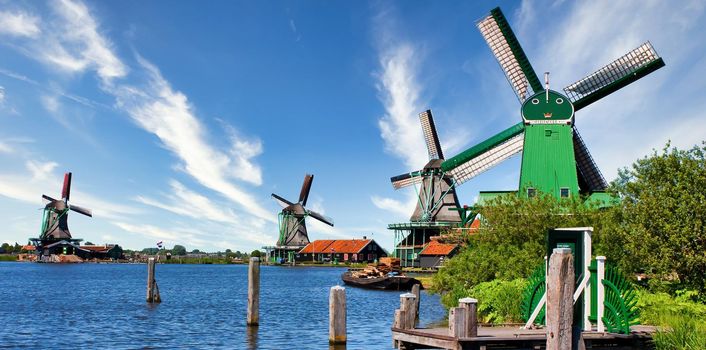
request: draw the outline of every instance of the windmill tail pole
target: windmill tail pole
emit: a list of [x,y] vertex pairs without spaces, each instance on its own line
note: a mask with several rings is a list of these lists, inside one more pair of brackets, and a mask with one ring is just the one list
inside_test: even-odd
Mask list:
[[149,258],[147,266],[148,267],[147,290],[147,294],[146,301],[149,303],[161,303],[161,298],[155,277],[155,269],[156,263],[155,258]]
[[260,281],[260,261],[258,257],[251,257],[249,262],[248,275],[248,296],[247,319],[247,326],[259,326],[259,303]]

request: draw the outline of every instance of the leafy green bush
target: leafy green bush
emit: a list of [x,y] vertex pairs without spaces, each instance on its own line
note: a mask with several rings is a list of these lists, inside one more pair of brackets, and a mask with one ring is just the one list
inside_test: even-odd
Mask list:
[[443,294],[441,298],[442,304],[447,308],[458,306],[458,299],[466,297],[471,297],[478,300],[478,315],[481,322],[498,324],[503,323],[512,323],[521,322],[520,306],[522,298],[522,294],[527,284],[526,279],[516,279],[511,281],[495,280],[488,282],[484,282],[469,288],[463,288],[458,284],[455,289]]
[[521,322],[520,306],[523,292],[527,285],[526,279],[516,279],[511,281],[493,280],[495,281],[481,283],[473,287],[469,292],[471,296],[479,300],[478,309],[479,317],[483,323],[514,323]]

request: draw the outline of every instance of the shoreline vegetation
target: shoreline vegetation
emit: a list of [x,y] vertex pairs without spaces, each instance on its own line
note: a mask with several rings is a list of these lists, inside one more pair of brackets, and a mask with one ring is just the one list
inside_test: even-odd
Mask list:
[[497,324],[521,321],[520,303],[528,278],[536,267],[543,265],[546,253],[546,231],[559,227],[593,227],[593,256],[603,255],[626,276],[630,278],[638,290],[639,323],[661,327],[654,337],[655,349],[706,349],[706,273],[706,220],[706,205],[706,142],[687,150],[674,149],[668,144],[661,150],[638,160],[630,167],[619,170],[617,179],[610,184],[607,193],[620,200],[610,205],[586,202],[585,198],[557,198],[550,194],[538,194],[533,198],[523,198],[514,195],[500,196],[477,208],[484,223],[476,234],[465,237],[464,247],[433,276],[430,292],[439,294],[445,308],[455,307],[459,298],[470,297],[479,299],[478,310],[480,321]]

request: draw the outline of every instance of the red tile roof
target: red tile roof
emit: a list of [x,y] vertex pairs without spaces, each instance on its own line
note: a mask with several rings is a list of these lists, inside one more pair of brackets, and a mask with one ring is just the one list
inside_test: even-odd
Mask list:
[[306,246],[299,252],[300,254],[319,253],[351,253],[353,254],[358,253],[372,241],[371,239],[353,239],[349,240],[317,240],[312,242]]
[[455,248],[459,245],[455,244],[446,244],[440,243],[436,240],[432,240],[418,255],[448,255],[452,253]]
[[36,250],[35,246],[31,245],[24,245],[23,247],[22,245],[22,250],[29,251],[31,251]]

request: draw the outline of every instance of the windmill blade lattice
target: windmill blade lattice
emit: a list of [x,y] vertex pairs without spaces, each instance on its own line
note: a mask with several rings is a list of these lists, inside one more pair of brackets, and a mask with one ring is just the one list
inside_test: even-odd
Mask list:
[[588,190],[592,192],[597,191],[604,191],[607,187],[607,183],[589,152],[587,147],[584,142],[577,129],[574,126],[573,131],[574,135],[573,140],[576,163],[578,171],[578,175],[580,175],[582,181],[588,186]]
[[489,15],[478,22],[477,26],[496,58],[521,103],[528,97],[537,92],[542,90],[542,85],[525,54],[505,17],[499,8],[494,8]]
[[420,184],[423,180],[422,174],[423,170],[420,170],[415,172],[399,175],[391,178],[391,182],[394,188],[394,189],[398,189],[412,185]]
[[299,204],[300,202],[303,206],[307,206],[306,205],[313,180],[314,175],[310,174],[306,174],[304,178],[304,183],[303,181],[302,187],[299,198]]
[[274,200],[283,208],[293,205],[293,203],[276,194],[272,193],[271,195]]
[[564,91],[571,100],[574,105],[576,111],[612,93],[650,73],[666,65],[660,56],[659,56],[650,42],[646,42],[633,50],[595,72],[564,88]]
[[334,226],[333,219],[330,218],[311,210],[307,210],[307,214],[312,217],[328,225],[333,226]]
[[441,167],[444,172],[453,176],[457,185],[467,181],[516,154],[522,151],[524,139],[524,123],[519,123],[511,127],[490,138],[452,158],[442,163]]
[[427,147],[430,160],[437,159],[444,159],[443,153],[433,119],[431,110],[427,110],[419,114],[420,119],[425,140]]
[[62,197],[65,201],[69,201],[72,174],[73,173],[69,172],[65,174],[64,179],[62,190]]

